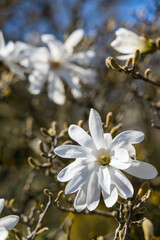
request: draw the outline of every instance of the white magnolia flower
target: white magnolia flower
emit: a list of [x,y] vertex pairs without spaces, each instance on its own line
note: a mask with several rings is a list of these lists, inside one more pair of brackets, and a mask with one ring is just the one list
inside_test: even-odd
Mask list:
[[125,131],[119,134],[113,139],[110,133],[103,133],[101,118],[96,110],[91,109],[89,117],[89,128],[91,136],[86,133],[83,129],[75,125],[70,125],[68,132],[71,138],[75,141],[80,144],[80,146],[70,145],[62,145],[54,149],[54,152],[59,156],[65,158],[76,158],[76,160],[60,171],[57,177],[58,181],[64,182],[69,181],[65,189],[65,194],[71,194],[78,191],[74,202],[74,206],[77,211],[82,211],[87,207],[90,211],[94,210],[98,205],[100,200],[100,193],[102,192],[104,201],[107,207],[111,207],[117,202],[118,195],[125,199],[133,197],[133,186],[123,173],[119,170],[122,170],[134,176],[145,179],[149,179],[153,178],[157,175],[157,171],[155,167],[148,163],[136,160],[136,151],[132,144],[136,144],[140,142],[144,139],[144,135],[142,132],[133,130]]
[[[0,219],[0,238],[1,240],[5,240],[7,238],[8,234],[8,230],[9,230],[15,226],[18,222],[19,221],[19,217],[16,215],[10,215],[5,217],[4,217]],[[4,207],[5,201],[4,199],[0,199],[0,213],[1,213]]]
[[25,78],[24,73],[24,69],[23,71],[19,65],[20,60],[22,60],[24,56],[22,53],[22,51],[26,46],[25,44],[20,42],[14,43],[11,41],[9,41],[6,45],[5,43],[4,36],[3,38],[3,34],[0,30],[0,63],[4,64],[7,67],[14,73],[16,73],[19,77],[23,79]]
[[30,88],[30,92],[33,94],[39,94],[47,79],[48,81],[48,95],[51,100],[58,104],[64,104],[65,100],[65,89],[63,83],[64,80],[69,86],[74,97],[77,98],[81,96],[81,93],[79,81],[81,80],[85,83],[94,83],[96,75],[95,71],[89,68],[87,68],[89,64],[91,64],[95,56],[95,52],[90,50],[85,52],[74,53],[74,47],[82,40],[84,33],[82,29],[78,29],[71,34],[64,43],[56,39],[54,35],[48,34],[44,34],[41,38],[43,42],[48,46],[46,47],[41,47],[36,49],[32,52],[30,57],[23,60],[21,64],[27,68],[33,69],[29,76]]
[[111,42],[111,46],[117,51],[127,55],[117,56],[117,58],[121,60],[125,60],[131,58],[135,57],[134,56],[135,51],[138,49],[140,50],[140,53],[146,53],[154,50],[154,44],[148,39],[142,36],[139,36],[135,33],[124,28],[120,28],[115,32],[116,36],[117,36],[115,40]]

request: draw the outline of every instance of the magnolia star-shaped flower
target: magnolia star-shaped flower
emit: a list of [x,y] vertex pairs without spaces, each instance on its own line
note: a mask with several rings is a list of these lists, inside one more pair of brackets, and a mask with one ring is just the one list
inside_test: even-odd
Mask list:
[[[0,238],[1,240],[5,240],[7,238],[8,234],[8,230],[9,230],[14,227],[15,227],[15,226],[18,222],[19,221],[19,217],[16,215],[10,215],[5,217],[4,217],[0,219]],[[1,213],[4,207],[5,201],[4,199],[0,199],[0,213]]]
[[10,71],[18,75],[21,79],[25,79],[24,70],[20,67],[19,63],[21,62],[24,57],[26,57],[24,53],[24,49],[28,48],[28,45],[24,43],[17,41],[19,42],[14,43],[11,41],[9,41],[6,45],[5,43],[4,36],[3,38],[3,34],[0,30],[0,64],[4,64]]
[[87,67],[93,62],[93,58],[95,57],[95,52],[91,50],[83,52],[74,53],[74,47],[82,40],[84,33],[83,29],[78,29],[71,34],[64,43],[56,39],[54,35],[49,34],[45,34],[41,36],[42,41],[48,46],[46,47],[41,47],[34,50],[32,49],[30,57],[23,60],[21,63],[23,66],[33,70],[29,76],[30,88],[30,92],[33,94],[40,94],[41,90],[47,79],[48,79],[48,95],[51,100],[58,104],[64,104],[65,100],[65,89],[63,83],[64,80],[69,86],[74,97],[78,99],[81,95],[81,93],[79,81],[81,80],[85,83],[94,83],[95,81],[96,74],[94,70]]
[[154,178],[157,174],[156,168],[150,164],[136,160],[136,154],[135,149],[132,144],[136,144],[140,142],[144,139],[144,135],[142,132],[133,130],[125,131],[119,134],[113,139],[110,133],[103,133],[101,118],[96,110],[91,109],[89,117],[89,128],[91,136],[86,133],[83,129],[75,125],[70,125],[68,132],[71,138],[75,141],[80,144],[80,146],[70,145],[62,145],[54,149],[54,152],[59,156],[65,158],[76,158],[76,160],[62,170],[60,172],[57,177],[58,181],[65,182],[69,181],[65,189],[65,194],[71,194],[78,191],[77,195],[74,202],[74,206],[77,211],[82,211],[87,207],[90,211],[94,210],[98,205],[100,200],[100,192],[102,192],[104,201],[107,207],[113,206],[116,202],[118,198],[118,195],[125,199],[132,197],[134,191],[131,183],[120,170],[122,170],[132,175],[140,178],[149,179]]
[[139,36],[135,33],[124,28],[119,28],[115,33],[117,37],[115,40],[111,42],[111,46],[117,51],[127,55],[117,56],[118,59],[122,60],[126,60],[130,58],[133,58],[134,56],[135,51],[138,49],[140,50],[140,53],[145,53],[153,51],[155,48],[154,44],[148,39],[142,36]]

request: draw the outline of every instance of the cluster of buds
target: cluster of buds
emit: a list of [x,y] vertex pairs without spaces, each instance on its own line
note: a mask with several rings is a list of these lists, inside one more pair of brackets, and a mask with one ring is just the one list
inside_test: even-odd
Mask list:
[[[120,197],[119,198],[118,200],[120,204],[120,206],[119,210],[114,212],[114,216],[117,221],[118,221],[119,225],[119,230],[117,233],[118,236],[116,236],[115,239],[120,239],[122,240],[127,239],[128,229],[131,225],[137,225],[142,226],[144,232],[145,238],[145,240],[150,240],[151,235],[153,238],[153,224],[149,220],[142,216],[140,220],[135,220],[137,214],[143,214],[148,210],[142,205],[151,197],[152,191],[150,187],[148,182],[144,182],[139,189],[137,194],[134,200],[131,199],[127,200]],[[149,228],[145,226],[150,226]],[[116,237],[118,237],[120,238],[116,238]]]
[[38,144],[38,148],[40,152],[40,157],[41,155],[42,159],[36,159],[32,157],[30,157],[28,158],[28,162],[31,167],[35,169],[45,169],[45,174],[48,175],[50,174],[48,173],[56,174],[58,173],[56,169],[57,165],[60,165],[60,161],[59,163],[55,158],[56,156],[54,153],[54,149],[57,145],[57,141],[59,140],[64,142],[62,143],[65,144],[69,142],[67,141],[65,141],[68,128],[66,127],[60,131],[59,132],[57,122],[53,121],[49,129],[43,128],[40,129],[41,133],[43,136],[45,140],[46,141],[43,141],[39,140]]

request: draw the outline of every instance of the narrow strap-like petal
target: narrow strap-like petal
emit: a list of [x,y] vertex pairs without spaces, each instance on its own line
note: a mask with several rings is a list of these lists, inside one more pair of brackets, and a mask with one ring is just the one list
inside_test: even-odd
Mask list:
[[110,144],[109,148],[111,149],[122,148],[124,147],[122,146],[125,146],[129,144],[135,144],[139,143],[144,140],[144,133],[140,132],[142,131],[131,130],[127,130],[129,131],[125,131],[119,134],[114,138]]
[[89,121],[89,129],[94,142],[98,150],[99,149],[104,147],[104,135],[102,127],[102,122],[99,114],[96,110],[92,109],[90,110]]
[[55,154],[61,157],[68,158],[82,158],[87,156],[87,151],[85,151],[85,149],[83,147],[74,145],[63,145],[56,147],[54,150]]
[[131,174],[133,176],[143,179],[151,179],[157,176],[158,173],[156,168],[152,165],[148,163],[142,161],[132,160],[131,162],[131,166],[128,168],[124,170],[127,173]]
[[130,165],[131,167],[131,160],[130,158],[127,150],[123,148],[119,148],[114,150],[111,152],[111,160],[110,165],[119,169],[122,169],[120,170],[127,169]]
[[110,173],[107,166],[100,166],[99,171],[99,181],[102,188],[109,196],[110,192],[111,178]]
[[88,182],[86,182],[79,190],[74,201],[74,208],[77,209],[75,210],[79,212],[84,210],[85,209],[87,205],[86,200],[87,194]]
[[5,42],[2,31],[0,31],[0,49],[3,49],[5,46]]
[[83,81],[81,82],[92,84],[96,82],[96,78],[97,74],[95,70],[88,68],[84,68],[77,65],[73,63],[67,63],[65,64],[66,68],[68,68],[72,73],[72,74],[76,75]]
[[69,71],[64,65],[63,70],[62,68],[59,72],[59,76],[68,84],[71,89],[77,89],[75,90],[80,91],[80,86],[73,81],[73,77],[70,73],[70,69]]
[[71,125],[68,130],[69,136],[75,141],[81,145],[81,146],[89,148],[94,148],[95,146],[93,141],[90,135],[85,132],[82,128],[76,125]]
[[65,90],[63,84],[63,83],[57,74],[56,74],[52,71],[50,71],[49,78],[48,86],[47,87],[48,91],[48,95],[51,100],[60,105],[63,105],[65,102]]
[[104,139],[105,147],[108,148],[112,140],[112,135],[109,133],[104,133]]
[[93,211],[98,205],[100,200],[100,190],[98,178],[98,172],[94,171],[96,172],[93,172],[90,178],[88,183],[87,194],[87,207],[89,211]]
[[130,157],[136,158],[136,151],[133,145],[129,144],[125,146],[122,147],[125,148],[127,150]]
[[62,57],[62,54],[64,50],[63,45],[63,43],[55,38],[54,35],[50,34],[45,34],[41,36],[42,41],[47,44],[50,51],[50,53],[52,57],[53,60],[56,61],[60,61]]
[[57,176],[58,181],[64,182],[68,181],[73,178],[73,177],[77,175],[77,173],[81,171],[84,167],[85,168],[88,163],[87,159],[78,159],[76,160],[61,170]]
[[7,232],[6,228],[2,227],[0,227],[0,239],[2,240],[6,240],[6,239],[8,235],[8,230]]
[[94,51],[90,50],[88,50],[88,51],[76,53],[72,55],[69,57],[68,61],[74,63],[72,62],[77,63],[84,66],[85,64],[85,66],[89,66],[93,63],[94,57],[95,59],[96,53]]
[[131,198],[133,195],[134,190],[132,185],[125,175],[119,170],[113,167],[110,167],[109,170],[112,177],[112,180],[116,187],[118,191],[120,196],[124,198],[124,199]]
[[19,217],[16,215],[11,215],[4,217],[0,219],[0,227],[4,227],[8,230],[9,230],[14,227],[15,227],[19,220]]
[[1,213],[4,207],[5,201],[2,197],[0,200],[0,213]]
[[29,75],[29,80],[30,84],[29,89],[30,93],[34,94],[36,95],[40,93],[42,89],[47,78],[47,74],[48,73],[44,74],[42,72],[35,70]]
[[74,177],[70,180],[65,189],[65,194],[71,194],[75,192],[79,189],[80,189],[83,184],[88,180],[93,172],[94,170],[95,172],[95,163],[93,163],[88,165]]
[[118,192],[116,188],[112,183],[110,187],[111,188],[110,190],[110,194],[109,194],[102,189],[102,193],[105,204],[107,207],[111,207],[117,202],[118,196]]
[[76,30],[70,34],[70,35],[67,39],[64,44],[65,48],[69,50],[71,49],[72,50],[76,45],[77,47],[77,45],[82,39],[84,35],[84,33],[83,29],[78,29]]

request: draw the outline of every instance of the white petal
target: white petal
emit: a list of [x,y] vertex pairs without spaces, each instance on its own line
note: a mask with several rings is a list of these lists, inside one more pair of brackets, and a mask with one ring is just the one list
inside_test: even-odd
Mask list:
[[81,52],[73,54],[68,60],[71,62],[77,63],[84,66],[84,65],[87,66],[91,65],[92,64],[94,59],[96,55],[96,53],[94,51],[90,50],[89,51]]
[[115,33],[116,35],[123,38],[124,37],[128,38],[127,37],[135,39],[133,38],[139,38],[139,36],[135,33],[134,32],[129,30],[125,28],[119,28]]
[[123,162],[116,159],[112,159],[109,165],[114,167],[118,169],[124,170],[129,168],[131,166],[131,162]]
[[60,78],[59,78],[57,74],[55,74],[52,70],[49,75],[49,82],[47,87],[48,91],[48,95],[51,100],[60,105],[63,105],[65,102],[65,92],[63,83]]
[[81,98],[82,96],[81,87],[80,82],[80,78],[77,76],[72,76],[72,79],[73,83],[77,86],[77,90],[76,88],[71,88],[71,92],[74,98],[77,99]]
[[31,93],[36,95],[40,93],[43,87],[47,77],[47,74],[44,75],[44,74],[36,70],[34,70],[29,76],[29,80],[30,84],[29,89],[30,93]]
[[120,149],[116,149],[111,152],[111,160],[110,165],[119,169],[122,169],[120,170],[126,169],[131,166],[131,161],[127,150],[122,148],[118,148]]
[[100,166],[99,171],[99,181],[102,188],[109,196],[110,192],[111,178],[110,173],[107,166]]
[[130,182],[123,173],[119,170],[112,167],[109,168],[109,169],[113,183],[114,183],[121,197],[125,198],[123,199],[131,198],[133,195],[134,190],[132,184]]
[[133,145],[129,144],[128,145],[123,147],[124,148],[128,151],[130,157],[131,157],[135,158],[136,156],[136,151]]
[[110,194],[106,193],[102,188],[102,193],[105,204],[107,207],[111,207],[117,202],[118,196],[118,192],[115,186],[113,184],[109,187],[111,187],[110,193],[111,192]]
[[0,49],[3,49],[5,46],[5,42],[2,31],[0,31]]
[[4,227],[0,227],[0,238],[1,240],[5,240],[7,238],[8,234],[8,232]]
[[64,68],[59,71],[59,76],[68,84],[71,89],[77,89],[75,90],[80,91],[80,89],[78,85],[74,82],[71,75],[70,74],[68,69],[64,67]]
[[156,168],[152,165],[148,163],[140,161],[134,160],[131,161],[131,166],[127,169],[125,169],[125,173],[126,172],[136,177],[144,179],[151,179],[157,176],[158,173]]
[[112,135],[109,133],[104,133],[104,138],[105,146],[108,148],[112,140]]
[[98,150],[99,149],[104,147],[104,135],[102,127],[102,122],[99,114],[96,110],[92,109],[90,110],[89,121],[89,129],[94,142]]
[[54,153],[59,156],[65,158],[81,158],[86,157],[88,153],[83,147],[74,145],[62,145],[60,146],[59,146],[54,149]]
[[9,230],[15,226],[16,226],[17,222],[18,224],[19,218],[19,217],[15,215],[11,215],[4,217],[0,219],[0,227],[4,227],[8,230]]
[[111,155],[111,161],[109,165],[117,168],[122,170],[127,168],[131,166],[131,160],[130,158],[127,150],[123,148],[117,148],[119,149],[112,150]]
[[83,211],[86,207],[87,206],[86,199],[87,194],[88,182],[87,182],[84,184],[83,185],[78,192],[74,201],[74,207],[78,212]]
[[144,39],[143,39],[139,36],[133,32],[123,28],[121,28],[117,31],[116,32],[117,37],[113,42],[112,40],[111,46],[116,50],[122,53],[133,53],[138,49],[143,51],[143,48],[147,47],[147,44],[146,44]]
[[83,184],[88,180],[93,172],[94,171],[95,171],[97,167],[95,163],[92,163],[88,165],[74,177],[72,178],[66,186],[65,190],[65,194],[70,194],[75,192],[79,189],[80,189]]
[[122,162],[126,162],[124,163],[129,162],[130,162],[130,158],[127,150],[123,148],[117,148],[119,149],[112,150],[111,153],[111,159],[116,159]]
[[73,32],[72,33],[65,42],[64,44],[65,48],[71,50],[69,49],[73,49],[76,45],[77,47],[77,45],[82,39],[84,35],[84,31],[82,29],[78,29]]
[[75,141],[81,145],[81,146],[89,148],[94,148],[95,146],[93,141],[90,135],[87,134],[86,131],[85,131],[80,127],[76,125],[70,125],[69,129],[68,130],[69,136]]
[[90,178],[88,183],[87,196],[87,207],[89,211],[93,211],[98,205],[100,200],[100,189],[98,179],[98,172],[93,172]]
[[1,199],[0,200],[0,213],[1,213],[3,209],[5,204],[5,200],[3,198]]
[[141,45],[138,43],[133,42],[133,41],[131,42],[130,43],[128,39],[127,43],[124,39],[118,38],[112,42],[111,45],[115,50],[121,53],[123,53],[129,55],[134,54],[134,52],[138,49],[140,49]]
[[87,164],[91,162],[91,161],[88,160],[84,158],[79,158],[77,159],[73,162],[60,171],[57,177],[58,180],[62,182],[64,182],[68,181],[72,178],[85,167],[86,167]]
[[45,42],[47,44],[51,54],[53,60],[56,61],[60,61],[62,57],[64,49],[63,44],[63,43],[55,38],[54,35],[50,34],[43,34],[41,38],[43,42]]
[[127,55],[116,56],[117,59],[122,60],[128,60],[129,58],[133,58],[134,56],[134,54],[125,54]]
[[87,68],[87,69],[84,68],[72,63],[67,63],[66,66],[69,70],[70,68],[70,72],[71,70],[74,74],[75,75],[79,76],[81,80],[85,83],[87,83],[92,84],[96,82],[96,78],[97,74],[95,70]]
[[109,147],[110,149],[123,148],[123,146],[125,146],[129,144],[135,144],[139,143],[144,140],[144,133],[140,132],[142,131],[131,130],[127,130],[129,131],[125,131],[117,135],[112,141]]

